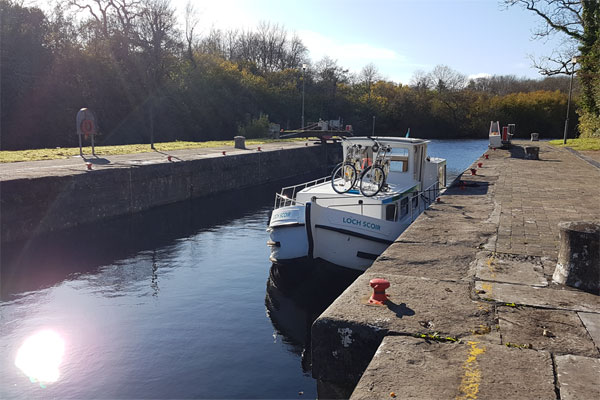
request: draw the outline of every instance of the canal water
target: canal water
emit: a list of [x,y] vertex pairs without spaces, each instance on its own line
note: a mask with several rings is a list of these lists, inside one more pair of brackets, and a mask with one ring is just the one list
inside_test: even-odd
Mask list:
[[[316,398],[316,382],[311,378],[309,352],[304,351],[311,322],[337,293],[330,293],[320,298],[315,292],[295,290],[293,282],[279,288],[267,283],[272,272],[268,257],[266,228],[277,184],[159,208],[145,213],[2,247],[1,256],[0,339],[0,399],[70,398],[86,399],[161,398]],[[449,181],[468,166],[486,150],[487,140],[433,141],[429,148],[429,155],[447,158]]]

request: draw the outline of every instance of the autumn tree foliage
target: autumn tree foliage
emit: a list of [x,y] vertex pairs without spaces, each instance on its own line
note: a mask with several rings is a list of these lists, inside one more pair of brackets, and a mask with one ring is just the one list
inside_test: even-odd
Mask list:
[[[418,71],[408,85],[387,81],[370,62],[357,74],[353,74],[336,60],[326,57],[313,63],[308,59],[308,50],[298,37],[276,24],[263,23],[254,30],[226,31],[203,29],[191,3],[186,7],[185,22],[179,25],[169,0],[60,0],[53,11],[47,13],[11,0],[0,0],[1,133],[0,150],[77,145],[75,115],[82,106],[92,109],[99,120],[99,144],[147,143],[154,141],[230,139],[240,131],[256,137],[271,121],[286,129],[297,129],[301,121],[301,97],[304,77],[306,122],[341,118],[359,134],[371,133],[374,116],[376,134],[403,135],[409,127],[413,136],[445,138],[485,138],[490,119],[517,124],[517,133],[525,137],[535,131],[546,137],[561,137],[568,88],[568,77],[549,77],[541,80],[525,79],[509,76],[491,76],[472,80],[447,66],[437,66],[432,71]],[[594,103],[582,103],[582,107],[595,107]],[[598,51],[596,41],[589,52]],[[303,75],[302,64],[309,64]]]

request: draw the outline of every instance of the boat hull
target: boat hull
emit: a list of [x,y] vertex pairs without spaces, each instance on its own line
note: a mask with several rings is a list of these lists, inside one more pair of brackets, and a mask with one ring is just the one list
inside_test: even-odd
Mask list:
[[278,263],[293,263],[306,260],[308,256],[308,241],[305,223],[305,207],[302,205],[295,205],[279,208],[274,210],[271,217],[268,230],[270,238],[267,243],[271,250],[270,258],[271,262]]
[[411,222],[388,221],[321,206],[315,203],[307,203],[307,224],[310,228],[309,247],[309,258],[323,260],[335,265],[359,271],[365,271],[381,253],[383,253],[406,228]]
[[371,266],[374,260],[390,246],[394,241],[410,224],[411,220],[407,219],[399,221],[388,221],[327,207],[321,206],[316,203],[310,202],[303,206],[289,206],[274,210],[268,230],[271,237],[267,244],[271,247],[270,261],[277,264],[303,264],[307,261],[316,260],[322,260],[333,265],[362,272]]

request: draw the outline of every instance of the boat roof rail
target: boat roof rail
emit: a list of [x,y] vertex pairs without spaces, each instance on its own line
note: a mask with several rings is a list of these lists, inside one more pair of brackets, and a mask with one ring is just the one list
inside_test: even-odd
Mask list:
[[375,141],[391,145],[397,144],[398,145],[420,145],[430,143],[430,141],[425,139],[412,138],[398,137],[378,137],[372,136],[370,137],[346,137],[342,139],[342,143],[350,143],[371,142]]

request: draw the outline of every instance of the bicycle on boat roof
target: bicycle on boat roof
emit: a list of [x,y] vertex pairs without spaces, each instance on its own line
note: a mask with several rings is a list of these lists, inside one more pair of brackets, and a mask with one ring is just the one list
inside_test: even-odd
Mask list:
[[386,181],[387,174],[386,170],[389,170],[389,163],[391,146],[382,144],[375,140],[375,143],[371,146],[371,150],[375,155],[372,162],[367,153],[368,148],[364,148],[359,144],[354,144],[348,147],[346,156],[343,162],[338,165],[334,170],[331,178],[332,186],[335,192],[342,194],[347,192],[354,188],[358,180],[360,192],[366,197],[370,197],[374,196],[387,186]]

